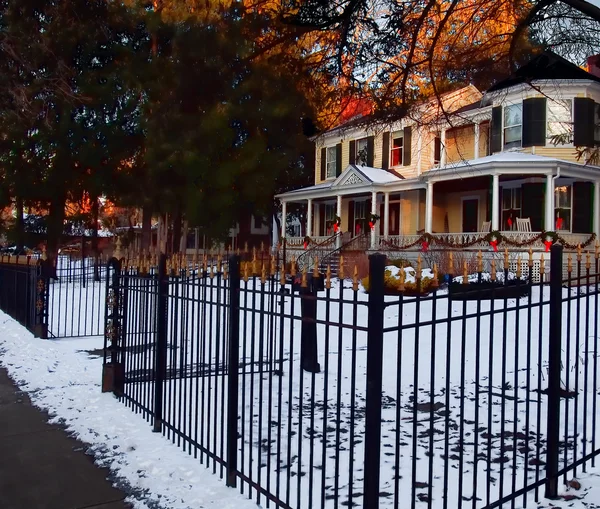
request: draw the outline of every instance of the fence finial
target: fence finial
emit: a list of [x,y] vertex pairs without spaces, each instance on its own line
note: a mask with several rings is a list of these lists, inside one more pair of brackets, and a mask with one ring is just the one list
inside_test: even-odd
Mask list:
[[344,280],[344,260],[343,256],[340,256],[339,264],[338,277],[340,281],[340,282]]
[[307,288],[308,284],[307,283],[307,271],[306,266],[305,266],[302,271],[301,287],[303,288]]
[[449,266],[448,271],[449,269],[449,273],[451,276],[454,272],[454,265],[453,254],[451,250],[449,253]]
[[261,283],[264,285],[266,283],[267,275],[267,268],[264,262],[264,260],[262,264],[261,277]]
[[422,276],[422,260],[420,255],[418,255],[417,262],[417,266],[415,278],[418,280],[420,280]]
[[578,244],[577,249],[577,260],[579,263],[582,259],[582,251],[581,244]]
[[495,259],[492,259],[491,262],[491,279],[492,281],[496,281],[496,266]]
[[290,262],[290,274],[293,278],[294,277],[297,275],[296,266],[296,261],[294,256],[292,256]]
[[355,264],[354,268],[353,279],[353,291],[358,291],[358,268],[356,264]]
[[318,256],[316,256],[314,262],[313,272],[313,276],[314,278],[318,278],[319,276],[319,261]]
[[[545,271],[545,261],[543,253],[542,254],[540,258],[540,275],[543,276]],[[540,278],[543,279],[543,278],[544,277]]]
[[586,268],[589,272],[589,270],[591,267],[591,253],[588,251],[586,251]]
[[261,241],[260,246],[260,252],[263,253],[264,251],[264,241]]
[[522,257],[518,256],[517,259],[516,277],[519,279],[520,279],[522,274],[521,262],[521,258]]
[[463,262],[463,279],[462,283],[465,285],[469,284],[468,283],[468,271],[467,262],[465,259]]
[[244,247],[244,254],[247,254],[248,252],[248,242],[245,242]]
[[438,276],[439,278],[437,263],[434,263],[433,270],[433,277],[432,286],[435,288],[439,286],[439,281]]
[[222,270],[222,257],[220,253],[219,254],[217,258],[217,272],[221,272]]
[[572,256],[570,252],[568,255],[567,273],[568,271],[569,275],[572,271]]
[[528,268],[529,266],[530,270],[529,272],[531,273],[531,269],[533,266],[533,250],[531,246],[529,249]]
[[504,269],[507,270],[509,269],[509,255],[508,250],[509,249],[505,248],[504,255]]
[[271,276],[275,276],[276,272],[276,260],[274,255],[272,255],[270,261],[270,274]]
[[42,253],[41,258],[44,262],[45,261],[47,260],[47,256],[46,245],[43,245],[42,248]]
[[228,272],[227,265],[225,265],[223,269],[223,280],[226,281],[228,280]]
[[401,268],[399,274],[399,278],[398,289],[401,293],[405,291],[405,279],[406,275],[405,270],[404,268]]
[[482,253],[480,249],[477,254],[477,261],[478,259],[477,269],[478,273],[482,273],[483,272],[483,268]]
[[326,274],[326,280],[325,287],[328,289],[332,288],[331,287],[331,268],[330,264],[328,264]]
[[243,280],[247,283],[249,278],[249,264],[250,263],[246,262],[244,264]]
[[[280,283],[282,287],[284,287],[286,284],[286,280],[285,267],[282,265],[280,272]],[[283,291],[283,289],[282,288],[282,293]]]
[[118,260],[120,260],[122,256],[121,250],[122,244],[121,246],[121,241],[120,237],[117,237],[114,254],[113,256]]

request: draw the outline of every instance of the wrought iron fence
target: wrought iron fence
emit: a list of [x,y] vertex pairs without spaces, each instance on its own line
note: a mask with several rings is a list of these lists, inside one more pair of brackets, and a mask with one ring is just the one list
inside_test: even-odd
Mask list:
[[596,443],[599,255],[579,255],[568,263],[567,280],[563,280],[562,247],[553,246],[550,275],[543,261],[536,269],[540,282],[534,282],[533,260],[511,273],[509,260],[478,261],[475,275],[452,264],[445,279],[435,270],[386,268],[383,255],[371,255],[369,281],[345,280],[343,264],[336,280],[328,273],[285,274],[274,261],[243,263],[234,255],[226,267],[205,260],[204,266],[168,267],[164,257],[158,267],[134,267],[112,260],[107,273],[106,349],[103,390],[111,390],[162,433],[263,506],[295,509],[361,506],[367,509],[409,507],[478,508],[513,507],[547,496],[556,497],[562,481],[593,464],[600,449]]

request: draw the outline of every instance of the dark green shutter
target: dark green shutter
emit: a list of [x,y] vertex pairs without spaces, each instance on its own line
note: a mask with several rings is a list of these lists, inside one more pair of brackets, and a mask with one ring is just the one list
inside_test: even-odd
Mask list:
[[390,132],[383,132],[382,151],[382,168],[387,171],[389,168],[390,144]]
[[339,176],[342,172],[342,143],[338,143],[336,146],[336,176]]
[[317,207],[319,207],[319,231],[317,234],[318,236],[321,235],[323,236],[326,235],[325,219],[326,205],[324,204],[317,204]]
[[546,142],[546,98],[530,98],[523,101],[523,114],[522,137],[522,147],[540,146],[544,146]]
[[355,235],[355,229],[354,222],[355,224],[354,211],[354,200],[350,200],[348,204],[348,221],[347,230],[351,233],[351,237]]
[[434,161],[436,162],[440,162],[441,160],[441,138],[437,136],[434,139]]
[[492,107],[491,135],[490,150],[492,154],[496,152],[500,152],[502,149],[502,106]]
[[[544,229],[545,195],[545,183],[529,183],[522,185],[522,201],[521,218],[530,218],[532,231],[541,231]],[[545,229],[553,229],[552,227]]]
[[356,141],[352,139],[349,143],[349,164],[355,164],[356,160]]
[[574,145],[580,147],[589,147],[594,146],[594,109],[595,105],[593,99],[587,98],[574,98]]
[[593,199],[593,184],[590,182],[576,182],[573,184],[572,207],[573,216],[572,221],[572,233],[591,233],[593,227],[592,223]]
[[320,170],[321,174],[321,181],[327,180],[326,179],[326,165],[327,149],[322,147],[321,152]]
[[411,127],[405,127],[403,134],[403,166],[409,166],[411,163],[411,155],[412,135],[412,131]]
[[368,137],[367,138],[367,166],[369,167],[373,167],[374,165],[374,142],[375,138],[374,136],[370,136]]

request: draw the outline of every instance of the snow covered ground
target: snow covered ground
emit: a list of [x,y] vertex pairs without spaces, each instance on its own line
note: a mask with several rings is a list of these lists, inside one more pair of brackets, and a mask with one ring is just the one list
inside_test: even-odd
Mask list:
[[[253,502],[229,488],[196,459],[161,435],[152,433],[149,424],[112,396],[100,393],[102,337],[44,341],[38,339],[0,312],[0,361],[37,406],[47,409],[75,435],[88,444],[98,463],[113,469],[116,484],[130,489],[136,507],[184,509],[206,507],[233,508],[257,507]],[[323,375],[303,375],[298,368],[299,321],[293,328],[295,350],[284,352],[287,362],[281,382],[290,399],[283,399],[280,431],[267,421],[268,409],[276,416],[279,409],[276,397],[272,401],[261,391],[269,387],[269,377],[259,376],[249,379],[240,400],[243,410],[242,437],[249,449],[263,450],[263,461],[242,456],[240,465],[255,478],[261,471],[264,478],[278,470],[276,459],[257,437],[260,431],[264,439],[281,433],[284,444],[283,460],[292,459],[289,465],[278,464],[282,471],[293,469],[291,487],[295,489],[300,478],[303,501],[314,485],[315,503],[324,471],[328,496],[335,492],[334,484],[347,495],[349,470],[353,464],[354,491],[361,493],[364,473],[362,464],[364,419],[356,416],[353,433],[348,433],[351,401],[364,406],[365,332],[354,335],[346,328],[340,342],[336,328],[319,327],[321,368],[329,373],[327,385],[328,405],[317,405],[316,418],[311,421],[309,400],[324,399],[325,381]],[[446,325],[436,326],[437,349],[432,353],[431,326],[420,329],[418,392],[414,390],[414,348],[416,344],[415,328],[404,334],[402,355],[398,355],[396,332],[386,333],[384,360],[383,456],[381,492],[395,491],[395,456],[387,453],[401,440],[400,507],[408,507],[411,492],[412,400],[415,394],[420,404],[430,401],[431,365],[435,366],[433,393],[435,402],[446,403]],[[457,427],[465,422],[465,432],[476,431],[475,410],[480,406],[479,425],[487,419],[489,376],[491,380],[494,424],[490,449],[486,449],[487,439],[482,435],[479,451],[495,460],[501,455],[498,433],[504,425],[511,432],[517,415],[518,432],[524,432],[523,404],[517,408],[504,398],[505,423],[500,422],[497,413],[502,376],[498,345],[493,347],[496,361],[490,369],[484,360],[477,382],[473,354],[476,350],[476,339],[470,334],[464,347],[451,349],[450,396],[451,447],[456,445]],[[530,495],[527,507],[571,507],[577,509],[600,507],[600,467],[578,475],[582,490],[560,490],[576,499],[535,503]],[[432,508],[442,508],[439,492],[443,475],[443,444],[434,443],[434,483]],[[417,440],[417,481],[427,483],[429,435]],[[342,310],[333,308],[328,319],[362,325],[366,323],[366,307],[355,317],[345,303]],[[485,331],[485,341],[481,342],[480,359],[488,359],[489,330],[502,330],[502,316],[480,320],[481,331]],[[517,398],[527,399],[522,385],[527,378],[524,372],[514,369],[516,360],[509,355],[504,372],[509,383],[518,378]],[[507,350],[520,352],[521,363],[525,357],[526,348],[514,341],[515,333],[527,325],[508,317]],[[458,491],[457,458],[451,458],[450,487],[452,508]],[[385,327],[398,325],[399,307],[392,305],[386,310]],[[472,466],[464,463],[464,496],[468,496],[473,485]],[[466,397],[464,409],[460,409],[460,381],[461,365],[468,377],[464,389]],[[405,305],[402,318],[405,325],[415,321],[415,305]],[[253,360],[257,354],[251,352],[252,342],[242,344],[242,355]],[[479,461],[478,487],[486,479],[486,462]],[[339,394],[343,403],[338,424],[333,405]],[[194,400],[194,378],[188,378],[186,398]],[[572,344],[571,364],[586,338],[582,333],[580,346]],[[434,312],[429,305],[422,308],[421,320],[426,320]],[[356,387],[351,387],[348,375],[353,366],[357,374]],[[451,313],[455,316],[463,312],[463,303],[453,303]],[[402,427],[398,429],[395,402],[400,401]],[[448,311],[444,300],[435,315],[442,318]],[[419,431],[431,415],[426,411],[419,420]],[[582,326],[564,322],[563,327],[570,327],[574,335]],[[324,429],[329,444],[324,453],[321,445]],[[255,412],[260,405],[266,408],[260,422]],[[338,452],[330,448],[336,436],[340,437]],[[546,313],[542,318],[542,336],[547,334]],[[382,507],[391,507],[392,496],[382,499]],[[303,422],[294,414],[300,408],[305,408]],[[533,389],[539,381],[533,372],[529,380]],[[305,509],[305,505],[297,506],[293,495],[290,504],[296,509]],[[346,287],[344,297],[352,300],[353,293]],[[510,491],[510,478],[508,473],[504,493]],[[443,427],[445,422],[436,415],[436,426]],[[493,464],[494,477],[503,462]],[[359,292],[358,301],[365,302],[368,296]],[[519,455],[516,467],[523,469],[523,460]],[[290,312],[291,297],[286,299],[286,312]],[[298,458],[300,439],[303,443],[302,457]],[[590,413],[579,421],[592,422]],[[464,322],[472,331],[473,318]],[[538,431],[530,422],[531,437]],[[533,313],[531,323],[537,323],[538,314]],[[533,343],[531,354],[536,359],[537,351]],[[222,393],[215,392],[211,397],[216,401]],[[469,313],[476,304],[470,303],[466,305]],[[328,408],[328,420],[324,420],[324,408]],[[419,501],[416,507],[426,507],[425,501]],[[401,373],[398,396],[397,373]],[[484,302],[481,309],[489,309],[489,302]],[[275,379],[273,388],[278,389],[279,380]],[[325,341],[329,354],[324,356]],[[505,392],[515,395],[509,386]],[[362,498],[353,501],[362,506]],[[534,303],[541,296],[533,294]],[[523,506],[520,498],[516,507]],[[570,388],[575,376],[571,374]],[[505,442],[512,447],[512,439]]]

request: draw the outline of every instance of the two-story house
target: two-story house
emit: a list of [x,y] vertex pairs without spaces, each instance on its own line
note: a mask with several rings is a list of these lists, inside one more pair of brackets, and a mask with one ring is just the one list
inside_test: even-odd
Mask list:
[[[537,56],[511,76],[482,93],[472,85],[417,106],[410,114],[392,124],[383,125],[358,119],[319,135],[316,140],[315,185],[279,195],[284,217],[289,202],[302,202],[308,206],[306,232],[312,243],[327,242],[337,230],[344,233],[334,239],[338,246],[353,239],[362,239],[365,249],[402,248],[418,243],[424,232],[460,247],[495,230],[514,240],[533,239],[543,231],[557,232],[571,244],[589,242],[593,233],[600,237],[600,169],[585,159],[600,142],[600,75],[594,67],[589,73],[553,53],[547,52]],[[290,238],[287,245],[303,245],[304,239]],[[535,247],[543,247],[541,240]]]

